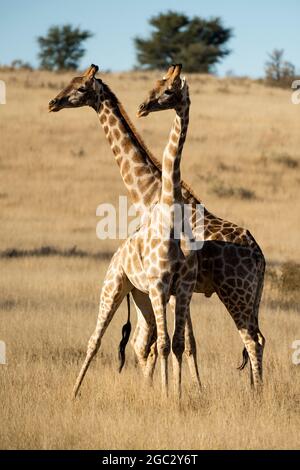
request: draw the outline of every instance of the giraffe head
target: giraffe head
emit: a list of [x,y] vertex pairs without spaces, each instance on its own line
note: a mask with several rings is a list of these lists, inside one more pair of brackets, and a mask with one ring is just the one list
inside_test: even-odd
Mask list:
[[84,72],[83,76],[73,78],[69,84],[53,99],[49,103],[49,112],[56,112],[64,108],[70,108],[86,106],[94,106],[98,99],[99,93],[98,94],[99,83],[95,76],[99,67],[93,64]]
[[183,90],[186,84],[185,79],[180,77],[182,66],[180,63],[169,67],[168,71],[162,80],[158,80],[155,86],[148,94],[148,96],[144,102],[139,106],[137,114],[138,117],[143,117],[152,112],[170,109],[174,109],[181,103],[183,96]]

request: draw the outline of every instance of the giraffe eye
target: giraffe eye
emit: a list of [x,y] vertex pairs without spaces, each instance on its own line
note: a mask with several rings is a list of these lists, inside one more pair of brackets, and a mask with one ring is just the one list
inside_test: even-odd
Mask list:
[[165,90],[164,94],[167,95],[172,95],[173,93],[170,89],[166,89],[168,90]]
[[79,87],[78,90],[78,91],[83,93],[84,92],[86,91],[86,88],[82,86],[83,87]]

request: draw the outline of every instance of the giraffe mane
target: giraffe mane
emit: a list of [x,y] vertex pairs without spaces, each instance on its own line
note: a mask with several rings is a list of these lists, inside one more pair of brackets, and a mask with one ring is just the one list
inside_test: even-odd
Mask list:
[[[124,108],[122,104],[108,85],[103,82],[101,83],[104,87],[105,91],[107,91],[113,99],[120,113],[122,120],[125,125],[135,137],[139,145],[143,152],[147,154],[148,157],[151,161],[156,169],[161,173],[162,171],[162,166],[161,162],[157,159],[149,149],[139,134]],[[191,194],[191,195],[199,204],[201,201],[192,189],[186,182],[182,180],[181,183],[182,187]]]

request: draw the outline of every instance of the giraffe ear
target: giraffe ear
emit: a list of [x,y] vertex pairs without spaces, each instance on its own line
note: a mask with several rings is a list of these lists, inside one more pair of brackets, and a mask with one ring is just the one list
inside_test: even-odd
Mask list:
[[97,65],[91,64],[91,66],[85,71],[84,76],[88,78],[94,78],[95,74],[98,72],[99,68]]

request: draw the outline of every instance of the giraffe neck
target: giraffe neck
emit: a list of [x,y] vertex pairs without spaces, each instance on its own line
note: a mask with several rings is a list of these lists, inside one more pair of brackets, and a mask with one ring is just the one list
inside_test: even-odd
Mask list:
[[149,207],[158,202],[161,189],[161,165],[150,153],[137,133],[119,101],[109,88],[104,82],[100,82],[98,101],[94,106],[106,137],[114,154],[120,169],[121,176],[133,202],[141,206]]
[[164,151],[163,157],[162,174],[162,189],[160,202],[170,206],[178,203],[182,203],[181,178],[180,166],[182,151],[186,138],[189,120],[189,109],[190,103],[187,86],[186,85],[185,95],[182,103],[176,107],[176,114],[169,137],[169,139]]

